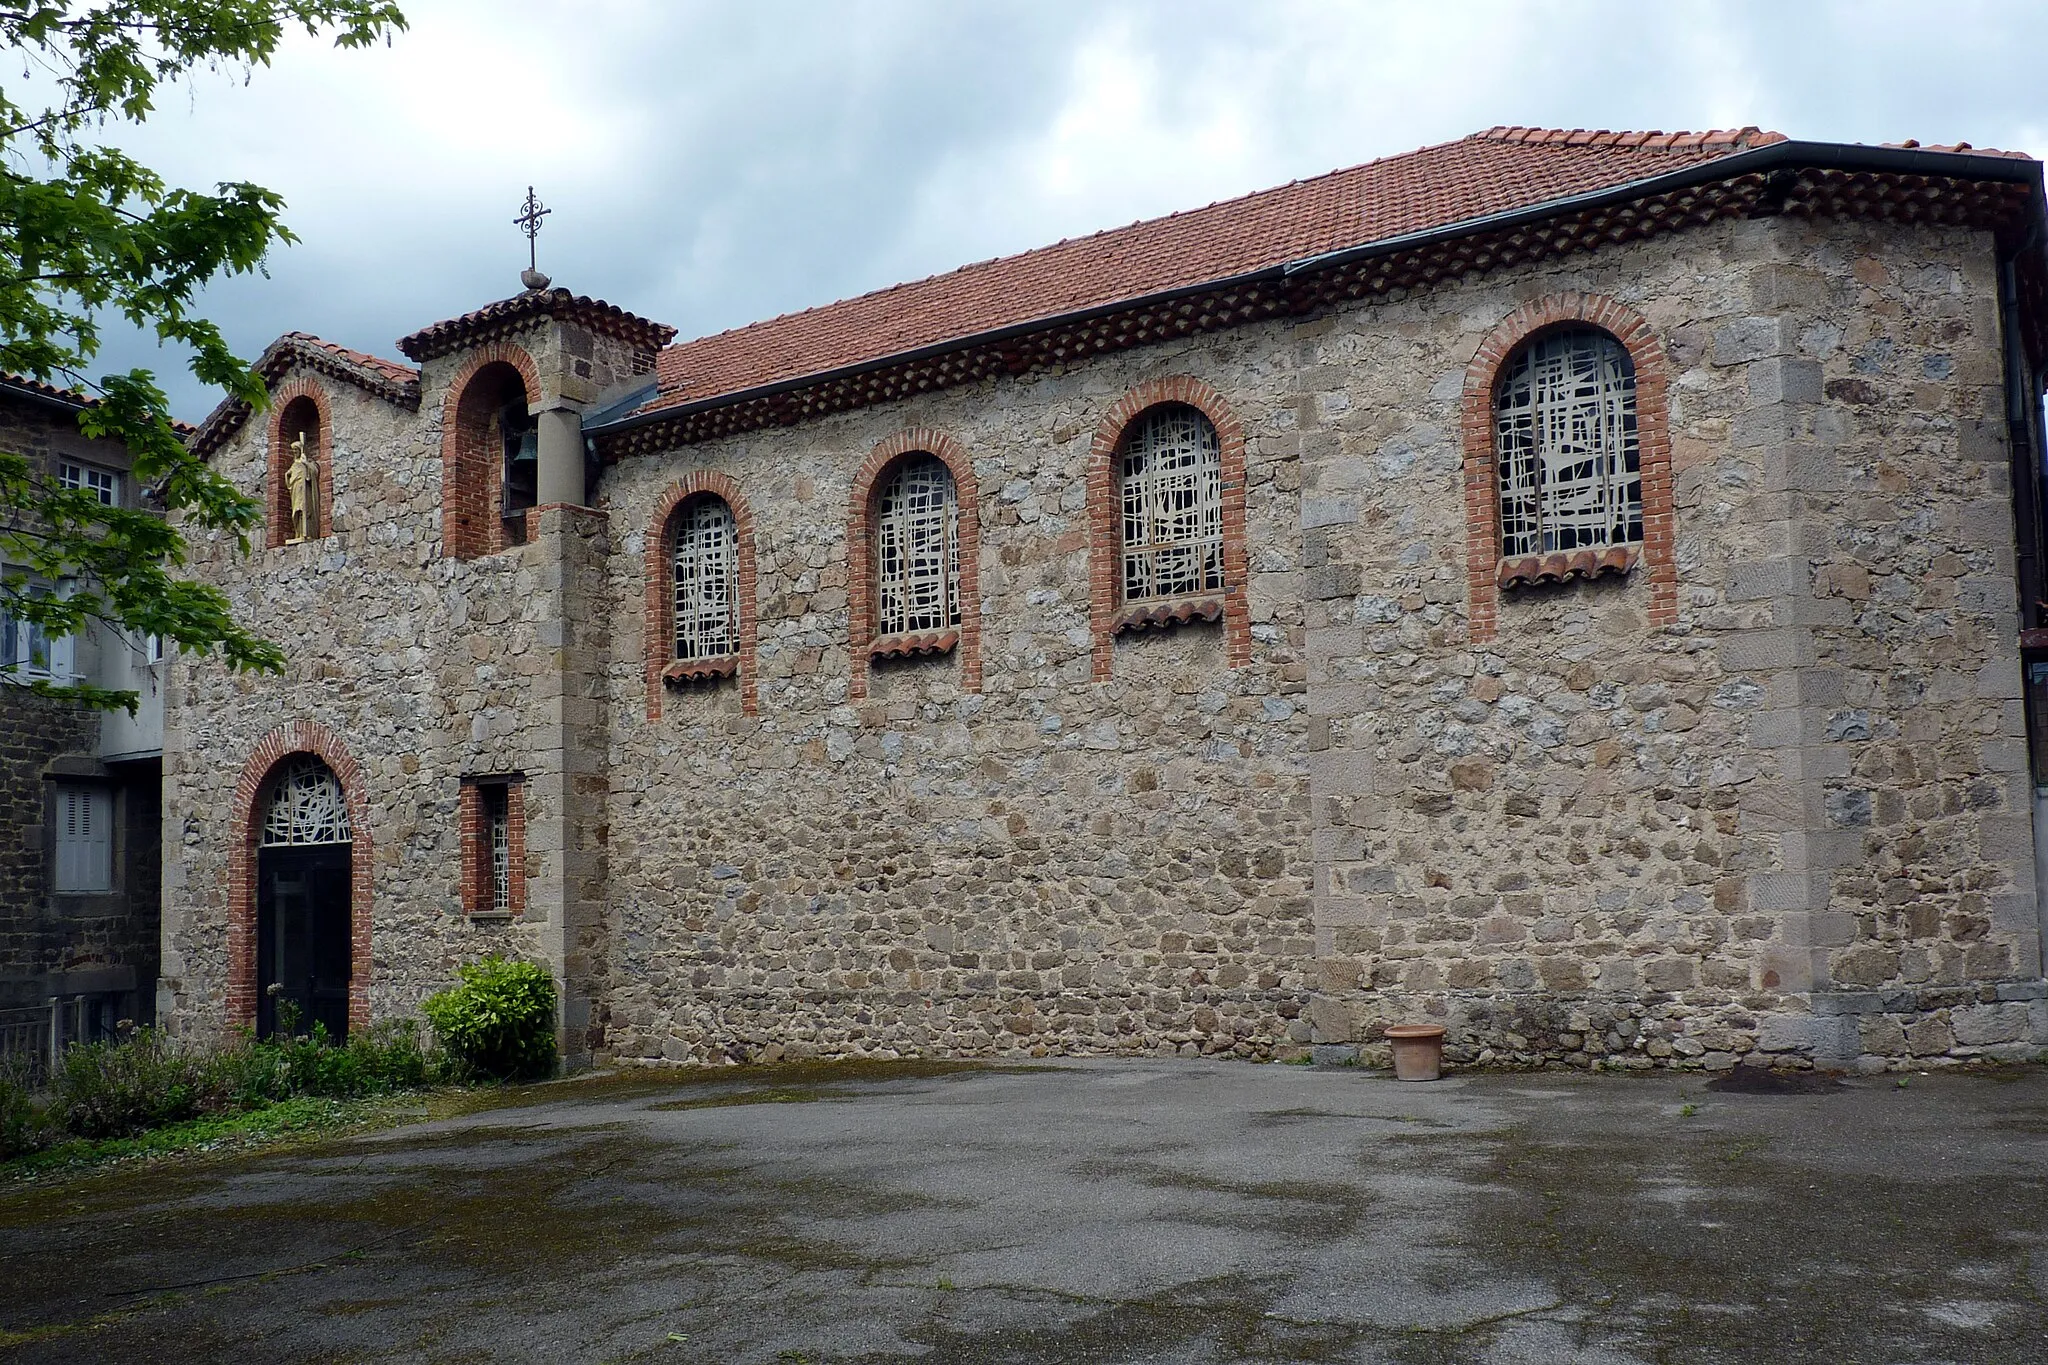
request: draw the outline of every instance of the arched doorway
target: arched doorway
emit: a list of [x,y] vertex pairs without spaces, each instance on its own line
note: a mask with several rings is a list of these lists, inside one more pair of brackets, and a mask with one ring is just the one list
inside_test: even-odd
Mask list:
[[259,1036],[270,1037],[290,1019],[301,1033],[318,1021],[336,1041],[345,1036],[349,1025],[352,964],[352,831],[343,786],[333,770],[317,756],[299,752],[280,763],[258,807],[256,1024]]

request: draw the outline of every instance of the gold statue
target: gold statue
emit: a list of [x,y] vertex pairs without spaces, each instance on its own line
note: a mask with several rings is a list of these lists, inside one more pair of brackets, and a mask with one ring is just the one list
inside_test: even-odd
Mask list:
[[302,543],[314,534],[316,489],[318,472],[316,465],[308,455],[306,433],[301,432],[291,444],[294,457],[287,474],[291,531],[286,543]]

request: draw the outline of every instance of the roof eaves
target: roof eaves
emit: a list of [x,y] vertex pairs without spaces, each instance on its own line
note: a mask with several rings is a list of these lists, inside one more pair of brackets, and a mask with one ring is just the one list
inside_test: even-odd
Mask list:
[[1795,141],[1779,135],[1713,159],[1596,190],[1451,223],[1272,266],[1085,307],[756,386],[645,409],[585,431],[594,440],[620,436],[639,429],[834,382],[1117,313],[1154,307],[1195,295],[1274,280],[1308,276],[1378,256],[1391,255],[1529,223],[1746,176],[1796,168],[1873,171],[1954,180],[1987,180],[2031,186],[2038,218],[2043,201],[2041,162],[2000,153],[1962,152]]
[[[350,384],[399,407],[416,411],[421,398],[417,372],[381,358],[343,348],[307,333],[289,332],[272,342],[252,367],[271,389],[295,366],[303,366]],[[223,399],[196,428],[191,428],[187,444],[198,456],[207,456],[230,440],[254,413],[251,407],[238,397]]]

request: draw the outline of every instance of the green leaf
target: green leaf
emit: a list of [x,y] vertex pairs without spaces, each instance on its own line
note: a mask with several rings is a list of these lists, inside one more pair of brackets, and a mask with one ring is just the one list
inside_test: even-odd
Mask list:
[[[245,553],[262,509],[185,446],[155,378],[145,370],[87,378],[100,348],[100,320],[111,315],[188,350],[194,377],[258,409],[268,407],[265,384],[229,349],[215,324],[193,312],[200,291],[213,280],[261,270],[271,248],[297,240],[281,220],[285,202],[275,192],[248,183],[218,183],[211,192],[170,186],[153,170],[99,139],[112,124],[141,122],[152,110],[159,88],[202,70],[267,67],[287,29],[330,34],[339,48],[360,48],[404,30],[407,21],[391,0],[66,0],[0,9],[0,37],[23,63],[50,78],[33,88],[55,92],[38,108],[0,89],[0,371],[72,389],[94,401],[77,418],[82,434],[126,445],[137,485],[152,488],[166,515],[101,506],[91,496],[64,489],[20,453],[0,452],[0,607],[53,633],[73,633],[96,621],[135,635],[157,634],[185,653],[217,655],[231,669],[277,672],[283,652],[237,625],[222,594],[177,575],[187,562],[186,531],[224,533]],[[133,694],[77,686],[57,691],[88,706],[134,708]],[[68,597],[35,596],[28,577],[79,584]],[[48,692],[51,686],[0,675],[0,685]]]

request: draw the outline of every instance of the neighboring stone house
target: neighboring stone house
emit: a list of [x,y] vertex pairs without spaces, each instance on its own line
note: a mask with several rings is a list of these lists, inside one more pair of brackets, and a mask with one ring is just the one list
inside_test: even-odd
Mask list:
[[[121,1019],[147,1023],[154,1015],[159,938],[159,882],[163,663],[159,646],[99,625],[79,637],[53,638],[0,610],[0,774],[0,985],[0,1051],[46,1051],[53,1033],[59,1045],[110,1036]],[[0,377],[0,449],[27,457],[36,477],[60,482],[120,506],[146,507],[146,491],[136,486],[125,446],[81,433],[77,417],[93,400],[71,391],[13,377]],[[138,694],[138,712],[105,714],[12,685],[37,680],[61,683],[80,679]],[[0,546],[0,569],[32,591],[64,591],[63,583],[42,583],[8,563]]]
[[195,439],[222,472],[272,508],[272,541],[250,558],[201,535],[196,570],[291,657],[282,679],[179,660],[169,681],[163,1014],[191,1030],[267,1020],[284,995],[339,1025],[410,1012],[463,961],[498,950],[547,961],[564,987],[563,1044],[570,1057],[700,1061],[850,1053],[1210,1053],[1262,1058],[1376,1044],[1385,1023],[1440,1018],[1457,1059],[1725,1066],[1746,1055],[1831,1065],[2028,1054],[2048,1044],[2030,749],[2048,687],[2023,688],[2023,642],[2042,639],[2040,402],[2048,329],[2041,164],[2002,152],[1799,143],[1761,132],[1665,135],[1501,130],[678,345],[667,327],[545,285],[404,339],[415,370],[293,333],[264,357],[273,410],[219,409]]

